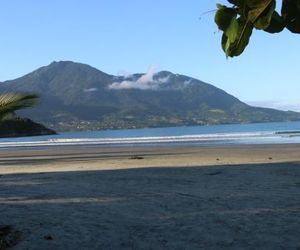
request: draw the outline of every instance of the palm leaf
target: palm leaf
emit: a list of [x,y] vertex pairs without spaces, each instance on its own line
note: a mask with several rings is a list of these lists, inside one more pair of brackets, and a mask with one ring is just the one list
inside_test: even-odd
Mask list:
[[10,93],[9,93],[5,93],[0,95],[0,121],[7,115],[21,109],[34,106],[37,102],[39,97],[37,95],[31,94]]

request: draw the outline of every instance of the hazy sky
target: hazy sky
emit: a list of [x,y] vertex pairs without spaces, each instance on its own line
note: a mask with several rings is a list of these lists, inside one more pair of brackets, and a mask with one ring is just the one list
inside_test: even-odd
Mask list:
[[32,71],[37,68],[59,60],[69,60],[86,63],[110,74],[145,72],[151,67],[155,67],[159,70],[166,70],[191,76],[212,84],[234,95],[243,101],[253,104],[287,109],[300,110],[300,81],[298,76],[300,72],[300,35],[295,35],[286,31],[280,34],[272,35],[255,30],[250,45],[241,57],[227,60],[220,46],[220,39],[221,35],[214,23],[214,12],[202,15],[202,13],[216,9],[216,3],[227,1],[203,0],[87,0],[2,0],[0,4],[0,21],[1,25],[0,34],[0,81],[16,78]]

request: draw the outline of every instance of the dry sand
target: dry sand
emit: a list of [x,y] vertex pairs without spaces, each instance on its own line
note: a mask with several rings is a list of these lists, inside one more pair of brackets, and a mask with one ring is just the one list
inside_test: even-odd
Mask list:
[[80,147],[58,148],[36,150],[0,151],[0,225],[11,225],[20,235],[18,244],[12,249],[246,249],[300,249],[300,145],[236,145],[236,146],[119,148],[86,148]]

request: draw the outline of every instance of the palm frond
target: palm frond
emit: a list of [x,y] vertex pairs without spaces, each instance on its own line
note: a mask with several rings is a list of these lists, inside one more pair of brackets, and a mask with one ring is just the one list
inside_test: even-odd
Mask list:
[[33,94],[29,94],[11,93],[0,94],[0,121],[7,115],[16,111],[23,108],[30,107],[34,106],[38,101],[38,96]]

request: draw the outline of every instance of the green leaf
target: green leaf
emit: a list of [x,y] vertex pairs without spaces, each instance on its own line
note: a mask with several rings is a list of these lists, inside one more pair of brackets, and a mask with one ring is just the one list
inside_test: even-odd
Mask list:
[[285,24],[282,17],[275,11],[273,13],[270,25],[265,29],[263,30],[270,33],[278,33],[282,31],[285,27]]
[[273,14],[275,10],[276,4],[276,3],[274,0],[261,14],[257,20],[255,21],[254,25],[256,29],[265,29],[270,25]]
[[291,32],[296,33],[300,33],[300,0],[283,0],[282,8],[281,13],[286,26]]
[[237,18],[239,19],[234,19],[229,27],[223,35],[222,40],[222,47],[227,56],[232,57],[240,55],[244,50],[248,44],[252,33],[253,28],[253,24],[241,18]]
[[227,36],[230,43],[231,43],[235,42],[238,36],[239,26],[237,19],[232,19],[230,24],[226,31],[225,32],[226,36]]
[[[227,56],[233,57],[241,54],[248,44],[253,28],[259,29],[271,33],[277,33],[282,31],[286,27],[293,33],[300,33],[300,0],[282,0],[282,5],[281,16],[276,11],[276,2],[280,0],[228,0],[228,2],[232,4],[232,8],[222,5],[218,5],[218,12],[216,13],[215,20],[219,28],[223,33],[221,44],[223,49]],[[231,12],[227,11],[231,9]]]
[[228,39],[225,33],[223,33],[221,41],[222,48],[225,53],[226,53],[226,46]]
[[220,30],[225,31],[229,26],[231,22],[231,20],[235,18],[237,14],[235,10],[233,8],[229,8],[223,5],[217,5],[218,9],[218,10],[215,15],[215,22]]
[[255,28],[260,29],[266,29],[270,24],[272,16],[275,10],[276,5],[276,1],[274,0],[248,0],[246,4],[249,9],[247,17],[248,20],[253,23]]

